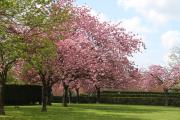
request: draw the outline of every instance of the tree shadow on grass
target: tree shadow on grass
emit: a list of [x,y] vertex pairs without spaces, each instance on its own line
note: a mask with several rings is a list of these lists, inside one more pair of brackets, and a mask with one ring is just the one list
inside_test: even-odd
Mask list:
[[138,106],[118,105],[110,105],[98,104],[100,105],[95,104],[91,104],[71,105],[67,108],[61,107],[61,104],[57,104],[50,107],[48,107],[48,111],[49,112],[45,113],[40,112],[40,106],[27,106],[21,107],[17,110],[12,107],[9,107],[7,112],[10,117],[6,117],[5,119],[1,119],[1,117],[0,116],[0,120],[149,120],[150,119],[148,114],[152,114],[153,115],[154,113],[168,111],[176,112],[180,109],[169,108],[167,109],[163,109],[166,107],[157,107],[159,108],[152,106]]
[[110,112],[112,113],[107,112],[103,112],[102,110],[102,112],[94,111],[74,111],[69,113],[74,114],[78,114],[81,116],[73,116],[74,119],[77,120],[75,119],[80,120],[149,120],[145,118],[141,118],[136,115],[129,115],[131,114],[127,115],[124,115],[120,113],[121,114],[114,113]]
[[[85,105],[77,105],[77,107],[80,107],[81,109],[88,110],[98,110],[103,112],[107,112],[120,113],[148,113],[159,112],[163,110],[153,108],[151,107],[144,107],[146,108],[133,106],[121,105],[116,105],[118,106],[114,105],[102,105],[104,106],[98,105],[91,105],[93,106]],[[76,105],[74,106],[76,107]]]
[[90,107],[89,109],[82,105],[78,106],[74,106],[66,108],[58,106],[48,108],[48,112],[46,113],[44,113],[40,112],[40,108],[38,107],[19,107],[21,108],[17,110],[13,108],[12,107],[8,109],[7,114],[10,117],[5,117],[5,119],[2,119],[2,117],[0,117],[0,120],[145,120],[147,119],[142,119],[136,116],[130,115],[123,115],[118,113],[114,113],[112,109],[112,111],[105,111],[101,109],[99,109],[93,106],[93,108]]

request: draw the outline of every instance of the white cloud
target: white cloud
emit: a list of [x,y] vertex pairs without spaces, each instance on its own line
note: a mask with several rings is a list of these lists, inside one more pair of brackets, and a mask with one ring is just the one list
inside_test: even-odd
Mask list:
[[168,52],[163,56],[163,60],[166,65],[168,65],[171,60],[170,61],[170,57],[171,53],[169,52]]
[[138,34],[137,37],[142,39],[142,41],[146,41],[147,39],[147,34],[151,32],[151,29],[143,24],[142,21],[143,20],[139,17],[136,16],[128,19],[122,19],[121,26],[126,29],[127,32],[133,32],[134,34]]
[[164,47],[167,48],[167,51],[164,55],[163,60],[167,66],[171,61],[170,57],[171,53],[171,50],[169,49],[173,49],[172,48],[177,46],[180,45],[180,31],[179,31],[173,30],[175,31],[167,31],[166,33],[162,34],[161,39],[161,41]]
[[174,19],[175,20],[180,20],[180,9],[179,4],[180,6],[180,1],[178,0],[145,0],[116,0],[118,1],[118,5],[124,8],[125,10],[130,9],[134,10],[142,15],[153,23],[157,25],[161,25],[164,24],[170,20]]
[[147,17],[153,24],[157,26],[164,25],[166,23],[168,23],[166,22],[170,19],[169,18],[165,18],[167,17],[163,15],[154,10],[150,10],[147,16]]
[[148,33],[149,31],[150,30],[146,27],[142,25],[142,22],[140,18],[138,17],[132,17],[134,18],[127,19],[123,19],[122,24],[123,27],[127,29],[127,31],[135,32],[138,33],[142,33],[140,34],[144,33]]
[[162,34],[161,39],[162,43],[164,46],[165,47],[169,49],[173,47],[175,47],[175,46],[180,44],[180,31],[174,31],[176,30],[172,31],[167,31],[166,33]]
[[151,1],[152,0],[142,0],[144,1],[140,0],[118,0],[118,5],[122,6],[126,9],[133,8],[140,12],[142,8],[143,9],[146,8]]
[[[101,22],[108,21],[110,21],[107,15],[106,15],[102,12],[97,11],[93,9],[91,9],[86,3],[82,5],[86,7],[91,11],[89,13],[93,16],[97,17]],[[79,7],[81,7],[80,5]]]
[[96,10],[91,9],[90,14],[94,16],[97,16],[101,22],[108,21],[108,18],[104,13],[95,11]]

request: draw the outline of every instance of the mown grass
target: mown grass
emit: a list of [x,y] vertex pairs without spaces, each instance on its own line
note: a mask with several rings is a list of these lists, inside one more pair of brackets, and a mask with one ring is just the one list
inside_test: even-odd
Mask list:
[[176,107],[167,107],[151,106],[147,106],[127,105],[117,105],[97,104],[73,104],[71,105],[67,108],[62,107],[61,104],[52,104],[54,105],[48,107],[48,111],[49,112],[45,113],[40,112],[40,110],[41,106],[20,106],[20,108],[16,108],[13,106],[6,106],[6,116],[0,116],[0,120],[180,120],[180,108]]

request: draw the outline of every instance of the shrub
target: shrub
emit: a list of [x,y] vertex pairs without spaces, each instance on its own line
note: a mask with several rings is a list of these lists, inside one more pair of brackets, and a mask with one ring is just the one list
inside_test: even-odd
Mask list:
[[4,95],[5,100],[4,100],[6,105],[23,105],[34,104],[38,102],[39,103],[41,103],[41,86],[33,85],[6,85],[5,90],[5,97]]
[[[165,105],[165,95],[164,93],[146,92],[122,92],[106,91],[101,93],[101,98],[100,102],[103,103],[118,104],[122,104],[139,105]],[[168,93],[168,102],[170,106],[180,106],[180,93]],[[96,101],[96,97],[95,95],[91,96],[86,95],[82,95],[81,94],[79,103],[95,103]],[[60,96],[55,96],[53,100],[53,102],[60,102],[62,101],[62,97]],[[76,103],[76,98],[74,95],[71,99],[71,103]]]

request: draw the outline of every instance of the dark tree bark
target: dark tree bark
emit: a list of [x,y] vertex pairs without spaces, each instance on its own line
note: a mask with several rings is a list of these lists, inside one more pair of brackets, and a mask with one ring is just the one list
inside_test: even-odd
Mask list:
[[70,89],[68,90],[69,94],[69,105],[71,103],[72,95],[72,93]]
[[79,103],[79,95],[80,97],[79,92],[79,88],[74,89],[76,90],[76,103]]
[[52,105],[52,87],[50,85],[48,88],[48,98],[47,103],[48,105]]
[[69,106],[67,105],[68,101],[68,84],[67,86],[64,82],[63,85],[64,89],[63,96],[63,106],[65,107]]
[[165,97],[165,106],[168,106],[169,105],[169,101],[168,98],[169,100],[168,95],[168,89],[165,89],[164,91],[165,95],[164,93]]
[[100,103],[100,87],[96,87],[96,93],[97,91],[96,96],[96,103]]
[[48,93],[48,88],[47,83],[45,78],[46,74],[44,74],[40,73],[40,75],[43,87],[42,85],[42,107],[41,112],[47,112],[47,107]]
[[47,98],[48,100],[47,91],[47,86],[45,85],[43,85],[42,92],[42,108],[41,112],[47,112]]
[[0,73],[0,115],[5,115],[4,104],[4,102],[5,88],[7,76],[8,69],[7,65],[4,70]]
[[[4,82],[0,82],[0,115],[5,115],[4,104],[4,93],[5,83]],[[2,81],[3,81],[3,80],[2,79]]]

